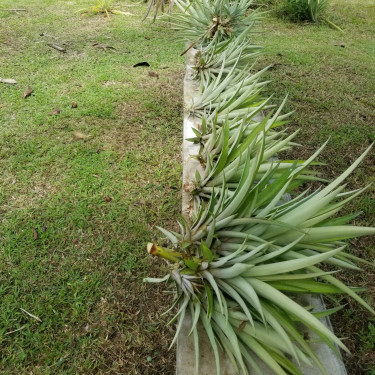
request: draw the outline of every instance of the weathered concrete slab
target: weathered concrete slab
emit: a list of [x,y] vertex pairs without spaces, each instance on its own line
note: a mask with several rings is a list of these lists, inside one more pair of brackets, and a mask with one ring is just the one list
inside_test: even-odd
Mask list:
[[189,216],[189,208],[191,204],[191,196],[188,192],[189,186],[195,179],[195,172],[203,170],[198,160],[191,157],[193,155],[198,155],[200,146],[186,140],[196,136],[192,129],[193,127],[197,128],[200,123],[200,120],[190,115],[186,108],[192,104],[193,97],[197,95],[198,89],[196,83],[193,79],[193,72],[192,68],[194,57],[193,49],[187,53],[187,63],[186,72],[184,80],[184,116],[183,139],[182,159],[183,161],[183,178],[182,213],[185,217]]
[[[189,213],[189,207],[192,203],[190,194],[186,191],[191,183],[195,180],[195,174],[196,170],[201,171],[201,166],[197,159],[191,158],[191,155],[197,155],[199,151],[199,146],[185,140],[195,136],[192,127],[196,127],[200,124],[200,120],[191,116],[185,109],[184,124],[183,159],[183,184],[186,189],[183,189],[182,200],[182,211],[186,217]],[[190,316],[186,316],[184,320],[183,327],[177,341],[177,352],[176,375],[195,375],[195,355],[193,338],[188,336],[191,326],[191,320]],[[347,375],[345,367],[342,361],[326,344],[316,342],[310,345],[314,352],[319,359],[329,375]],[[199,375],[216,375],[216,368],[213,351],[203,327],[198,328],[200,343],[200,360]],[[195,50],[190,50],[187,55],[187,65],[184,83],[184,100],[185,108],[189,106],[193,98],[197,94],[198,88],[192,78],[193,74],[192,66]],[[314,306],[316,311],[323,311],[325,308],[323,301],[320,296],[307,296],[301,297],[306,306]],[[221,375],[235,375],[236,373],[229,359],[224,355],[222,355],[221,362]],[[304,375],[321,375],[319,368],[311,368],[304,365],[300,368]],[[259,363],[259,367],[261,368],[265,375],[274,375],[264,363]],[[320,320],[332,330],[329,318],[324,318]],[[314,339],[314,335],[309,331],[310,338]],[[255,375],[255,372],[249,370],[250,375]]]

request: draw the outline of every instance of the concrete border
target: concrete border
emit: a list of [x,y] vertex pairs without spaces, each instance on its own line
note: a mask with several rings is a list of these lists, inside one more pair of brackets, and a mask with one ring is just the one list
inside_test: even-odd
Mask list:
[[191,105],[193,99],[198,93],[197,81],[194,80],[194,72],[192,68],[194,64],[194,55],[197,50],[191,49],[186,55],[186,73],[184,79],[184,114],[183,137],[182,155],[183,169],[182,209],[182,213],[184,217],[189,218],[192,201],[192,197],[189,192],[189,188],[195,179],[196,171],[202,171],[202,167],[197,159],[190,157],[193,155],[197,155],[199,152],[200,146],[186,140],[196,136],[192,129],[194,128],[198,129],[201,122],[198,118],[190,114],[187,108]]
[[[200,147],[186,140],[195,136],[192,127],[198,128],[201,120],[193,117],[187,110],[198,90],[197,83],[193,78],[194,72],[192,68],[196,51],[192,49],[187,54],[186,72],[184,82],[184,118],[183,141],[183,182],[182,205],[182,212],[185,217],[189,216],[192,202],[192,198],[189,192],[189,188],[195,179],[195,172],[201,170],[201,166],[198,160],[190,156],[197,155]],[[193,338],[188,336],[191,326],[191,317],[187,314],[184,320],[183,327],[178,337],[177,346],[176,375],[195,375],[195,355]],[[314,352],[321,362],[328,375],[347,375],[345,367],[341,359],[324,343],[312,343],[311,346]],[[203,328],[198,328],[200,343],[200,360],[199,375],[211,375],[216,374],[216,367],[213,353],[211,346]],[[300,297],[306,305],[314,306],[314,311],[323,311],[325,306],[321,296],[313,296],[308,295]],[[228,358],[223,354],[221,357],[221,375],[237,375]],[[303,366],[300,369],[304,375],[321,375],[320,369]],[[273,373],[262,363],[258,363],[265,375],[273,375]],[[329,318],[322,318],[322,323],[332,330],[332,328]],[[256,374],[249,368],[249,374],[254,375]],[[312,333],[308,332],[311,338],[315,338]]]

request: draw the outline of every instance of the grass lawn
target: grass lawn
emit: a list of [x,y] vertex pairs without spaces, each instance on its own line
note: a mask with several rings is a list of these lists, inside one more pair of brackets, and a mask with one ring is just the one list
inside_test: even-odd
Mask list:
[[[297,140],[302,146],[283,156],[287,158],[306,158],[326,140],[330,137],[329,143],[319,160],[328,163],[323,169],[324,176],[331,178],[338,175],[364,151],[375,139],[375,8],[365,8],[374,2],[370,0],[331,0],[326,17],[346,30],[343,34],[325,25],[297,24],[282,20],[271,14],[267,16],[261,26],[262,33],[256,36],[256,41],[264,46],[266,55],[259,61],[258,68],[273,64],[267,77],[273,81],[266,88],[268,94],[274,94],[275,101],[279,103],[289,92],[288,110],[295,110],[289,125],[290,131],[302,128]],[[343,298],[340,303],[347,304],[345,308],[334,316],[332,320],[336,335],[345,338],[345,343],[354,354],[350,357],[344,357],[349,375],[375,374],[375,318],[349,299]],[[347,208],[348,212],[363,211],[356,220],[356,224],[375,226],[375,185],[359,197]],[[375,307],[375,275],[373,267],[365,267],[362,273],[342,271],[340,278],[350,285],[366,286],[369,290],[366,299]],[[375,163],[375,148],[357,170],[348,180],[348,189],[356,189],[374,181]],[[375,238],[367,238],[351,242],[350,248],[353,253],[370,261],[375,258]]]
[[[17,85],[0,84],[0,374],[173,374],[175,358],[173,351],[167,351],[173,333],[171,328],[164,328],[168,318],[159,316],[169,305],[169,295],[162,292],[163,288],[141,284],[145,274],[160,274],[161,263],[152,264],[146,252],[146,243],[158,236],[154,225],[171,226],[180,210],[180,197],[182,117],[182,80],[185,60],[179,56],[182,46],[175,41],[166,24],[159,22],[153,27],[140,22],[145,6],[125,7],[125,1],[115,3],[119,9],[132,12],[135,16],[82,16],[76,11],[93,3],[89,0],[1,0],[1,8],[25,8],[26,12],[0,11],[0,77],[16,79]],[[48,46],[51,42],[66,49],[65,54]],[[34,93],[25,99],[21,96],[30,86]],[[146,60],[152,67],[131,67]],[[55,109],[59,109],[61,114],[49,115]]]

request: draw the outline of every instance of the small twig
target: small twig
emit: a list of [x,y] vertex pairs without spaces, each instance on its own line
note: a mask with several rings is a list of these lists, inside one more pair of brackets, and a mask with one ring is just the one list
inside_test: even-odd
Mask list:
[[195,47],[196,44],[202,39],[203,39],[206,34],[206,32],[204,35],[200,37],[187,47],[180,55],[181,56],[182,56],[188,52],[191,48]]
[[200,37],[191,44],[190,43],[189,47],[184,50],[180,55],[181,56],[182,56],[186,53],[197,44],[200,40],[205,38],[216,26],[216,24],[214,24]]
[[149,3],[146,13],[143,19],[142,18],[142,22],[145,21],[149,14],[153,5],[155,4],[155,0],[150,0]]
[[11,11],[15,12],[22,11],[27,11],[27,9],[3,9],[3,11]]
[[344,30],[337,25],[327,19],[323,18],[321,18],[322,20],[323,21],[327,23],[330,27],[339,31],[343,33],[345,33]]
[[50,47],[55,49],[59,51],[60,52],[65,53],[66,51],[65,49],[56,45],[52,43],[48,44],[49,47],[50,45]]
[[30,313],[22,308],[20,308],[20,310],[29,316],[36,320],[40,322],[42,322],[42,320],[38,317]]
[[23,326],[15,330],[5,333],[5,335],[9,335],[19,331],[25,328],[26,326],[27,325],[23,325]]

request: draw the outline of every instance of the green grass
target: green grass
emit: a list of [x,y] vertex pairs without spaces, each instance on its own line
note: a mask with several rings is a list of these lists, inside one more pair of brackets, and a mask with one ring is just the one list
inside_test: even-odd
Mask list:
[[[32,1],[2,0],[1,8],[27,8],[27,12],[0,12],[0,77],[17,79],[17,86],[0,84],[0,300],[0,373],[5,374],[173,374],[175,353],[166,351],[173,333],[165,327],[166,319],[159,315],[169,304],[169,295],[161,292],[163,288],[143,286],[141,280],[145,274],[163,274],[157,270],[164,266],[144,256],[146,243],[157,236],[153,226],[160,225],[171,228],[180,209],[180,161],[183,59],[178,56],[183,47],[175,41],[166,24],[159,21],[152,27],[139,23],[145,7],[125,7],[123,2],[114,2],[115,9],[133,12],[135,17],[111,16],[80,16],[76,11],[90,6],[91,1],[36,0]],[[300,147],[290,157],[305,158],[330,136],[331,141],[320,159],[328,163],[324,170],[325,176],[332,177],[345,169],[375,137],[375,105],[373,91],[375,79],[374,8],[365,8],[371,1],[331,0],[326,17],[347,31],[342,34],[326,25],[296,24],[268,15],[257,38],[268,53],[259,62],[258,67],[275,64],[268,74],[273,81],[267,88],[278,103],[289,92],[288,110],[296,111],[289,126],[291,131],[301,126]],[[343,300],[348,306],[333,319],[337,336],[350,338],[345,342],[355,355],[345,360],[350,375],[375,373],[375,359],[372,348],[374,320],[354,303]],[[348,209],[364,211],[357,224],[374,225],[375,191],[373,187]],[[348,182],[352,189],[374,180],[375,150]],[[370,285],[367,299],[374,305],[374,273],[371,268],[362,273],[345,272],[341,277],[349,284]],[[373,238],[352,242],[352,252],[369,260],[375,257]],[[49,47],[48,42],[66,47],[67,52],[63,54]],[[132,68],[133,63],[148,61],[152,68]],[[22,100],[22,93],[30,86],[35,90],[31,97]],[[117,48],[104,50],[93,46],[94,42]],[[160,80],[148,75],[148,69],[160,73]],[[61,109],[61,115],[47,116],[55,108]],[[20,310],[21,308],[40,318],[41,323]],[[88,138],[77,140],[76,132],[83,133]],[[77,102],[79,108],[70,108],[73,101]]]
[[[269,65],[273,65],[266,76],[273,81],[266,87],[266,94],[274,94],[275,102],[280,103],[288,92],[289,98],[286,111],[295,111],[288,126],[291,131],[302,128],[297,140],[302,146],[283,156],[287,158],[306,158],[326,140],[330,137],[330,142],[319,159],[328,164],[322,169],[325,176],[332,178],[340,173],[360,155],[368,145],[375,141],[375,103],[374,99],[375,67],[375,8],[365,8],[373,3],[369,0],[349,1],[330,0],[325,16],[345,30],[344,34],[337,31],[324,24],[294,23],[279,18],[272,13],[267,15],[261,26],[261,32],[256,39],[258,43],[264,45],[266,54],[258,62],[259,69]],[[375,372],[375,358],[370,337],[369,326],[373,330],[375,319],[364,311],[356,304],[346,299],[341,302],[348,304],[341,314],[337,314],[332,320],[336,334],[340,337],[347,337],[345,344],[351,349],[353,356],[344,358],[350,375],[369,374]],[[356,224],[374,226],[375,188],[373,185],[367,192],[353,202],[346,210],[351,212],[364,211],[356,220]],[[366,267],[363,273],[343,272],[341,277],[347,284],[367,286],[369,290],[366,299],[375,307],[375,280],[373,267]],[[348,188],[358,188],[374,181],[375,163],[375,150],[370,154],[348,181]],[[351,249],[355,254],[370,261],[375,257],[375,243],[372,237],[351,242]]]
[[[155,225],[168,225],[180,211],[180,155],[182,116],[182,93],[181,88],[184,60],[178,56],[182,46],[174,41],[167,25],[160,22],[151,28],[139,22],[144,11],[143,6],[125,7],[123,2],[114,3],[117,9],[133,12],[136,16],[83,16],[75,12],[92,4],[89,0],[75,1],[40,0],[28,1],[2,0],[1,8],[26,8],[27,12],[14,13],[0,10],[1,34],[0,77],[17,79],[17,85],[0,84],[0,300],[0,373],[5,374],[156,374],[173,374],[174,354],[167,351],[172,332],[165,327],[166,319],[159,316],[170,297],[157,288],[142,285],[142,278],[147,274],[157,274],[161,264],[151,262],[146,255],[146,243],[156,237]],[[133,68],[134,63],[148,60],[151,68]],[[30,86],[35,91],[28,99],[22,99],[22,93]],[[65,54],[49,47],[48,42],[67,48]],[[104,50],[94,47],[94,42],[117,48]],[[149,70],[159,72],[160,80],[148,75]],[[55,116],[47,115],[56,107],[62,112]],[[23,312],[21,308],[40,318],[41,322]],[[83,133],[87,138],[79,139],[77,132]],[[77,108],[70,107],[75,100]]]

